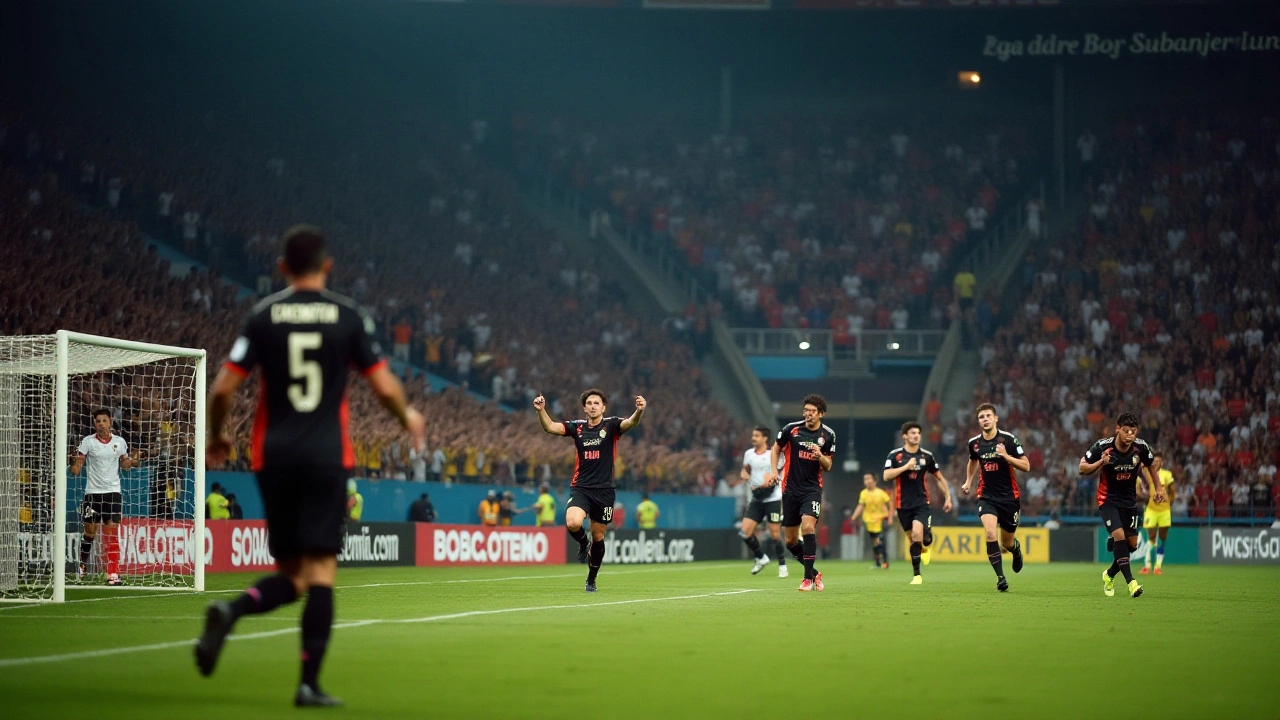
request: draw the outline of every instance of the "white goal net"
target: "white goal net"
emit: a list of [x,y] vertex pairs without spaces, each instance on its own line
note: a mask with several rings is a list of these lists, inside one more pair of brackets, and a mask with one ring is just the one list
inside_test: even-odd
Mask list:
[[[205,352],[201,350],[163,346],[61,331],[57,335],[0,337],[0,601],[64,601],[66,587],[109,587],[132,589],[181,588],[203,589]],[[123,441],[101,441],[115,453],[127,449],[130,467],[121,470],[118,457],[99,455],[95,413],[110,415],[110,432]],[[88,448],[96,483],[119,484],[119,495],[97,492],[106,486],[88,487],[91,466],[72,474],[83,441]]]

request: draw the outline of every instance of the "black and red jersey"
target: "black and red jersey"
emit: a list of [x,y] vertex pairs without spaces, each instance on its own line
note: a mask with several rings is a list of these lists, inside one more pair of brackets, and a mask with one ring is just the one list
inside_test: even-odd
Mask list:
[[571,482],[571,487],[590,488],[615,488],[614,471],[618,442],[622,434],[622,419],[618,417],[606,417],[592,427],[587,420],[563,421],[567,437],[574,441],[576,449],[575,467]]
[[1142,475],[1141,468],[1151,466],[1154,462],[1154,452],[1144,440],[1136,438],[1127,449],[1123,450],[1116,446],[1116,438],[1113,436],[1096,441],[1084,455],[1084,462],[1091,464],[1101,459],[1106,450],[1111,449],[1111,454],[1108,462],[1099,468],[1099,478],[1097,488],[1097,503],[1099,507],[1106,505],[1122,508],[1135,508],[1138,504],[1136,486]]
[[823,423],[817,430],[809,430],[802,421],[796,421],[783,427],[778,433],[777,444],[784,459],[784,465],[781,476],[781,484],[784,494],[790,492],[802,493],[821,490],[823,483],[823,472],[818,459],[818,453],[831,457],[835,452],[836,437],[834,431]]
[[373,321],[353,300],[329,291],[299,291],[291,288],[263,299],[249,314],[224,366],[243,377],[260,366],[261,380],[252,438],[252,466],[256,470],[304,463],[354,468],[355,459],[348,430],[349,414],[347,387],[349,370],[353,368],[367,376],[387,361],[381,359]]
[[885,469],[896,469],[908,465],[912,458],[916,458],[917,466],[915,470],[902,473],[895,480],[894,500],[896,509],[914,509],[929,505],[930,498],[926,475],[931,473],[935,474],[939,472],[940,468],[933,454],[919,447],[914,453],[908,451],[902,446],[889,453],[885,463]]
[[999,429],[995,436],[988,440],[980,434],[968,440],[969,459],[979,461],[979,483],[976,496],[981,499],[998,500],[1020,500],[1020,489],[1018,485],[1015,471],[1004,458],[997,453],[996,447],[1002,443],[1011,458],[1023,458],[1025,454],[1020,442],[1013,434]]

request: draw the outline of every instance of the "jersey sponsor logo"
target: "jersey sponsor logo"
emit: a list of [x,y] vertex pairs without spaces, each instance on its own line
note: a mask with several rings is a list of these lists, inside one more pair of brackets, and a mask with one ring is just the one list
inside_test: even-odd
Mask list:
[[330,303],[276,303],[271,306],[271,323],[276,324],[336,324],[339,320],[340,314],[338,305]]
[[820,448],[824,446],[826,441],[825,442],[825,437],[820,436],[816,441],[816,443]]
[[586,447],[597,446],[603,443],[603,438],[586,438],[581,441],[582,446]]

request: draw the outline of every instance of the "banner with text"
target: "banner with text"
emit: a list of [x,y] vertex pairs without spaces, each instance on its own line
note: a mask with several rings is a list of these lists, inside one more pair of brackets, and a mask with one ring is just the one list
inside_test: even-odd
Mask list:
[[1126,35],[1105,35],[1097,33],[1086,33],[1079,35],[1036,34],[1030,37],[1005,37],[989,34],[983,38],[982,56],[1004,62],[1026,58],[1090,57],[1117,60],[1123,57],[1188,55],[1204,58],[1214,55],[1234,53],[1264,53],[1280,51],[1280,35],[1248,30],[1243,30],[1233,33],[1205,33],[1197,35],[1172,35],[1167,32],[1136,32]]
[[[934,538],[930,549],[932,562],[989,562],[987,555],[985,533],[983,527],[934,526],[932,530]],[[1047,563],[1050,559],[1050,531],[1043,528],[1018,528],[1017,536],[1021,544],[1024,560],[1028,563]],[[910,536],[904,532],[902,545],[905,558],[910,544]]]
[[607,531],[604,541],[606,550],[603,562],[609,564],[685,563],[700,560],[717,560],[740,559],[745,557],[745,547],[738,533],[732,529],[718,530],[625,530]]
[[1280,565],[1280,530],[1268,528],[1201,528],[1199,540],[1199,563],[1204,564],[1263,565]]
[[490,527],[467,525],[443,525],[420,523],[416,525],[416,564],[420,566],[465,565],[514,565],[563,564],[566,560],[566,534],[562,527],[538,528],[509,526],[503,527]]

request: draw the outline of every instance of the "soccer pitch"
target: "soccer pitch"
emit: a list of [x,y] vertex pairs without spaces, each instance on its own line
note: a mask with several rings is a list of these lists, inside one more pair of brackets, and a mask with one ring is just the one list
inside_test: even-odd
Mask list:
[[[348,706],[322,713],[373,718],[712,718],[772,716],[908,718],[1089,718],[1112,714],[1158,718],[1276,718],[1280,699],[1280,574],[1269,568],[1171,566],[1163,577],[1139,577],[1147,592],[1135,601],[1118,581],[1115,598],[1101,593],[1101,564],[1031,565],[1011,578],[1011,593],[998,594],[988,565],[930,565],[923,586],[909,586],[909,564],[875,572],[863,563],[826,562],[824,593],[798,593],[800,567],[781,580],[774,565],[751,577],[749,562],[602,568],[597,595],[582,593],[585,567],[341,570],[336,625],[321,683]],[[74,591],[65,606],[0,606],[0,689],[5,717],[186,718],[273,718],[289,712],[298,677],[298,616],[302,604],[240,621],[212,679],[197,676],[191,649],[210,594]],[[209,584],[224,599],[255,578],[250,575],[214,575]]]

